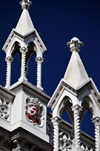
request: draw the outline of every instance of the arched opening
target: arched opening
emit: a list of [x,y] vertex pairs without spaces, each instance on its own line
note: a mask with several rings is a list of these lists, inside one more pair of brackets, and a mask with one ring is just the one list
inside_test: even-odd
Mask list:
[[82,131],[93,137],[94,137],[94,125],[91,120],[92,119],[92,115],[88,112],[90,111],[87,111],[84,116],[83,121],[82,119],[81,129]]
[[16,41],[13,45],[11,49],[11,54],[12,58],[15,54],[16,53],[17,53],[21,61],[21,56],[20,47],[20,43],[19,43]]
[[[62,101],[59,107],[59,111],[58,112],[60,117],[65,121],[73,125],[73,112],[71,108],[72,106],[72,101],[69,97],[65,96]],[[66,149],[71,147],[70,146],[72,143],[72,139],[73,139],[71,135],[69,135],[72,134],[73,132],[73,126],[70,130],[70,132],[69,132],[70,134],[67,134],[64,130],[63,132],[62,129],[60,129],[59,134],[59,150],[68,150]]]
[[94,137],[94,124],[92,122],[93,108],[93,104],[90,98],[88,96],[84,98],[82,102],[82,107],[83,107],[82,111],[80,115],[81,125],[81,130],[91,136]]
[[71,124],[73,124],[73,113],[71,108],[72,104],[72,102],[70,98],[68,97],[64,97],[61,104],[59,108],[59,115],[60,115],[62,119]]
[[35,60],[36,56],[36,48],[34,43],[32,42],[31,41],[28,45],[28,51],[26,55],[26,67],[28,67],[27,77],[29,82],[34,83],[32,84],[36,85],[37,69],[37,64]]
[[[37,63],[35,62],[36,54],[36,48],[33,42],[30,42],[27,47],[28,51],[26,53],[26,61],[25,61],[26,63],[25,68],[26,66],[25,71],[26,69],[26,75],[28,79],[30,82],[35,84],[36,86],[36,79],[37,75],[36,77],[37,71]],[[11,71],[12,69],[11,76],[12,74],[11,79],[11,84],[15,83],[20,78],[21,70],[21,59],[22,61],[21,55],[22,57],[20,50],[21,47],[19,43],[17,42],[16,41],[12,47],[11,51],[11,55],[14,59],[12,63],[12,67]],[[32,55],[33,53],[35,55]],[[31,57],[32,56],[32,59]]]
[[20,62],[21,58],[20,45],[18,42],[15,42],[14,45],[13,44],[11,51],[12,49],[11,54],[11,56],[14,58],[11,66],[11,85],[18,81],[19,77],[20,79],[21,69],[21,60]]
[[67,111],[65,110],[63,114],[61,116],[62,119],[71,124],[72,124],[72,122]]

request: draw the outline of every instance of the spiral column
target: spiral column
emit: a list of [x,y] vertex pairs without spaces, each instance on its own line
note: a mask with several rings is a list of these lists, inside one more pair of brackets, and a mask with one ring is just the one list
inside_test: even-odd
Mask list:
[[35,59],[37,63],[37,87],[41,89],[42,90],[43,90],[42,86],[40,85],[42,85],[41,82],[41,73],[42,69],[41,71],[42,67],[43,58],[39,57]]
[[79,114],[82,108],[81,106],[77,105],[73,106],[72,108],[74,115],[74,141],[75,139],[74,144],[75,142],[75,147],[80,147],[80,118]]
[[23,47],[20,49],[21,55],[21,60],[22,58],[21,65],[21,76],[19,80],[20,81],[26,80],[27,82],[26,73],[26,56],[27,48]]
[[56,117],[54,117],[53,119],[52,117],[53,129],[54,133],[53,136],[54,140],[53,138],[53,151],[59,151],[59,126],[60,118]]
[[6,86],[4,87],[9,88],[11,80],[11,63],[13,60],[13,58],[9,56],[10,57],[5,58],[5,60],[7,64],[6,78]]
[[92,120],[94,124],[95,130],[95,151],[100,151],[100,118],[98,117],[94,118]]

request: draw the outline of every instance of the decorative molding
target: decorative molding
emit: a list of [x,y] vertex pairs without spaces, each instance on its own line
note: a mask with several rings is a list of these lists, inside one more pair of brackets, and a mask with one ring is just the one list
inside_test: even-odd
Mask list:
[[81,148],[83,151],[94,151],[91,147],[90,149],[87,145],[82,145]]
[[14,140],[13,143],[14,144],[16,145],[16,148],[12,149],[12,151],[20,151],[21,147],[20,149],[20,145],[18,141],[19,140]]
[[13,60],[13,58],[9,56],[6,58],[5,57],[5,61],[8,62],[12,62]]
[[37,63],[42,63],[44,59],[40,57],[38,57],[35,59]]
[[26,116],[29,122],[32,122],[34,126],[37,125],[39,127],[43,127],[44,123],[43,124],[44,116],[44,110],[43,105],[39,102],[37,98],[28,98],[27,96],[26,103]]
[[26,47],[22,47],[21,49],[20,47],[20,52],[23,53],[25,53],[25,55],[28,50]]
[[[14,146],[15,145],[14,149],[11,150],[14,151],[21,151],[19,150],[28,151],[37,151],[38,149],[38,147],[33,144],[32,144],[28,141],[26,139],[22,139],[20,140],[16,139],[14,140],[13,141]],[[41,149],[41,151],[42,151],[42,150]]]
[[72,111],[75,113],[79,113],[82,109],[82,107],[77,104],[78,105],[72,106]]
[[94,125],[100,126],[100,117],[94,117],[96,118],[92,118],[92,123],[93,121]]
[[51,120],[54,126],[55,125],[59,125],[59,122],[61,122],[61,118],[56,116],[56,117],[51,118]]
[[7,102],[2,98],[0,98],[0,118],[2,118],[6,120],[8,120],[9,114],[9,102]]
[[59,133],[59,149],[62,151],[69,151],[73,148],[74,144],[74,140],[69,136],[71,135],[68,135],[63,132]]
[[18,141],[18,145],[19,144],[21,149],[19,150],[32,151],[52,151],[52,146],[51,144],[46,142],[38,137],[28,132],[23,129],[20,128],[16,130],[12,133],[12,139],[11,137],[12,142],[12,146],[14,150],[15,149],[18,147],[16,142],[14,145],[13,141],[16,140]]
[[32,5],[32,2],[28,0],[22,0],[20,3],[20,4],[22,7],[22,9],[29,9],[30,5]]
[[9,36],[4,45],[2,49],[3,50],[6,52],[7,48],[8,50],[9,45],[13,39],[14,35],[14,30],[12,30]]
[[42,53],[47,50],[47,49],[39,35],[36,29],[35,28],[34,36],[35,40],[39,47],[42,52]]
[[83,46],[83,42],[81,42],[78,38],[74,37],[75,38],[72,38],[70,42],[66,43],[68,44],[66,45],[70,47],[70,51],[74,52],[73,51],[79,52],[80,51],[80,47]]

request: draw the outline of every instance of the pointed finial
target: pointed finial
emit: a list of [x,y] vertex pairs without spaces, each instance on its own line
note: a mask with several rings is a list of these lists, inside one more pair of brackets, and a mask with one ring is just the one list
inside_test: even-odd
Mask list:
[[70,42],[66,43],[68,44],[66,45],[70,47],[70,51],[73,52],[74,51],[79,52],[80,51],[80,47],[84,45],[83,44],[78,38],[74,37],[75,38],[72,38]]
[[30,5],[32,5],[32,2],[29,0],[22,0],[20,3],[20,4],[22,7],[22,9],[29,9]]

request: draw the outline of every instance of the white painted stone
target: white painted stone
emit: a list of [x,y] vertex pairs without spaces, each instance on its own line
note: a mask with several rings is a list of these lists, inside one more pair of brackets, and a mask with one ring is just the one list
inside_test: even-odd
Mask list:
[[[34,45],[33,50],[34,51],[36,52],[36,61],[38,57],[39,58],[43,58],[43,52],[46,51],[46,48],[36,29],[35,29],[30,16],[28,10],[30,5],[32,4],[31,1],[27,0],[22,0],[20,3],[22,7],[23,11],[17,24],[16,28],[12,30],[6,42],[3,47],[3,49],[6,53],[6,58],[11,57],[12,57],[13,52],[14,50],[14,46],[16,43],[16,41],[19,47],[19,49],[18,51],[23,48],[26,48],[27,52],[27,53],[23,53],[21,50],[21,57],[22,61],[21,66],[21,78],[20,76],[19,81],[28,80],[26,77],[26,68],[28,67],[28,63],[30,58],[29,57],[26,63],[26,59],[28,55],[29,50],[30,51],[28,46],[29,46],[31,42]],[[42,83],[41,78],[41,73],[42,61],[37,61],[37,87],[42,90],[43,90],[41,83]],[[6,87],[7,89],[10,85],[10,81],[11,77],[10,71],[8,72],[7,70],[7,78]],[[8,75],[9,73],[9,77]]]
[[67,83],[67,80],[70,84],[76,88],[77,88],[86,82],[89,78],[84,67],[79,55],[76,51],[73,51],[72,54],[71,58],[68,65],[67,69],[64,76],[64,81],[65,79]]
[[[47,95],[40,90],[43,90],[41,83],[41,64],[43,60],[42,57],[44,51],[46,51],[46,48],[40,37],[33,24],[30,16],[28,11],[29,7],[32,3],[28,0],[22,0],[20,3],[22,7],[23,11],[17,25],[15,29],[12,30],[3,48],[3,49],[6,53],[6,58],[11,58],[14,50],[14,46],[17,41],[19,48],[19,52],[21,52],[21,75],[18,82],[11,86],[10,87],[11,71],[11,66],[12,65],[8,66],[7,75],[7,80],[6,84],[8,91],[13,91],[16,95],[15,99],[14,100],[10,105],[10,116],[8,126],[7,127],[7,123],[8,121],[4,121],[5,124],[2,123],[0,126],[8,130],[9,131],[13,131],[18,128],[20,127],[26,130],[40,138],[47,142],[49,142],[49,137],[47,134],[46,128],[47,120],[47,110],[46,106],[48,99],[47,100]],[[31,84],[27,82],[26,73],[26,63],[28,66],[28,62],[26,62],[26,58],[28,54],[29,50],[30,52],[28,45],[29,47],[30,42],[32,42],[34,46],[34,51],[36,51],[37,69],[37,87],[36,87]],[[33,121],[32,120],[28,120],[26,113],[26,105],[27,107],[26,101],[27,97],[32,98],[37,98],[42,106],[43,106],[43,116],[41,115],[43,117],[40,117],[42,122],[38,123],[33,123]]]
[[[93,81],[91,78],[89,78],[87,74],[83,64],[80,58],[78,52],[80,51],[80,47],[84,44],[83,43],[79,41],[79,39],[75,37],[68,44],[69,47],[70,45],[70,51],[72,51],[72,55],[67,69],[64,77],[60,82],[57,87],[48,104],[48,108],[49,106],[52,110],[53,111],[52,115],[53,119],[55,117],[59,117],[59,119],[61,115],[60,114],[61,109],[68,107],[69,106],[64,107],[64,99],[66,96],[66,101],[70,101],[72,105],[70,108],[70,113],[69,117],[73,118],[71,120],[73,124],[74,122],[74,142],[73,146],[72,151],[81,151],[83,150],[80,145],[81,140],[80,139],[80,124],[82,120],[85,113],[84,114],[84,109],[88,110],[87,109],[87,107],[83,106],[83,101],[88,101],[88,109],[91,110],[92,115],[94,119],[97,117],[100,119],[100,102],[99,104],[100,98],[100,94]],[[99,126],[97,121],[97,125],[95,124],[95,137],[96,142],[95,149],[98,151],[99,151],[100,145],[99,140],[100,142],[100,124]],[[77,110],[79,109],[74,107],[80,107],[81,109],[81,111]],[[59,149],[55,150],[58,151],[58,150]],[[73,109],[73,114],[72,112]],[[73,115],[74,113],[74,117]],[[81,116],[81,120],[80,118]]]
[[34,29],[35,31],[34,26],[32,22],[31,18],[27,9],[24,9],[19,20],[17,25],[15,29],[17,32],[24,36],[25,35],[26,35],[34,31]]

